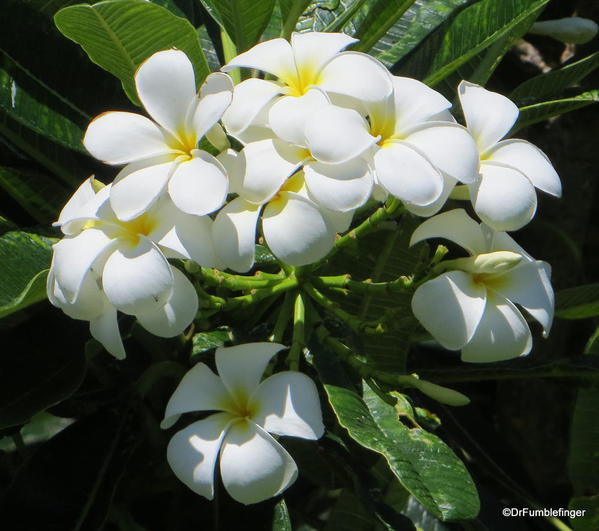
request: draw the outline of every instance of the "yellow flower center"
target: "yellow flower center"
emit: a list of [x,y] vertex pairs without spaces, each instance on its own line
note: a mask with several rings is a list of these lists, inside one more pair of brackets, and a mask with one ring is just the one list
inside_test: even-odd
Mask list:
[[158,222],[157,219],[148,213],[145,213],[130,221],[125,222],[115,218],[110,221],[94,220],[89,221],[83,226],[83,230],[96,227],[104,227],[112,239],[120,239],[133,248],[139,243],[140,236],[147,236],[155,229]]
[[304,185],[304,174],[300,171],[295,174],[286,180],[278,191],[268,203],[282,206],[285,200],[282,194],[285,192],[292,192],[297,193],[301,190]]
[[310,64],[303,64],[297,68],[297,73],[291,71],[284,73],[281,79],[288,87],[287,95],[291,96],[298,97],[305,95],[312,86],[319,84],[319,77],[320,72],[316,65]]
[[173,160],[178,158],[180,162],[190,160],[193,156],[192,151],[197,148],[198,139],[195,131],[182,127],[177,132],[176,136],[171,136],[168,140],[168,145],[175,153],[172,154]]
[[238,388],[232,390],[227,398],[223,399],[221,404],[219,404],[220,408],[231,413],[236,417],[240,419],[251,419],[258,413],[259,405],[256,401],[251,401],[245,388]]

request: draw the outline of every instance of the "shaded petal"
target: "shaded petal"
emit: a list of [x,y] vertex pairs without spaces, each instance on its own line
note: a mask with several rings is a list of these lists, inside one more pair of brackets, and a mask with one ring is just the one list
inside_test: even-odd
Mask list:
[[229,401],[229,395],[220,378],[204,363],[197,363],[184,375],[168,402],[165,411],[164,418],[160,425],[162,429],[167,429],[174,425],[182,414],[190,412],[201,411],[223,411],[223,405]]
[[405,137],[405,141],[422,151],[437,168],[451,177],[465,183],[474,182],[478,177],[479,155],[476,145],[468,130],[458,124],[447,122],[427,122],[410,131]]
[[111,187],[110,196],[110,204],[118,218],[124,221],[130,221],[147,211],[156,201],[161,196],[172,173],[176,167],[176,162],[159,160],[155,164],[151,161],[143,161],[130,164],[123,168],[116,177]]
[[456,180],[446,175],[443,175],[443,188],[439,197],[432,203],[426,206],[417,205],[407,202],[404,203],[405,209],[416,215],[423,217],[427,217],[432,216],[438,212],[445,204],[456,184]]
[[97,275],[91,271],[86,275],[76,297],[73,301],[69,301],[63,292],[55,277],[54,270],[51,269],[48,276],[47,283],[47,293],[49,301],[55,306],[60,308],[65,314],[74,319],[89,321],[99,316],[104,310],[106,298],[100,288]]
[[258,44],[249,50],[243,53],[238,55],[220,69],[226,73],[236,67],[244,67],[257,69],[274,75],[287,82],[287,79],[297,80],[297,72],[291,45],[285,39],[279,38],[275,38]]
[[77,236],[69,238],[64,238],[53,246],[54,253],[53,258],[53,267],[56,280],[68,301],[73,301],[77,296],[82,284],[95,262],[99,261],[113,250],[116,243],[112,240],[100,229],[91,228],[83,231]]
[[304,149],[291,145],[284,141],[267,139],[246,145],[240,155],[237,169],[242,176],[241,182],[237,186],[238,193],[245,199],[254,203],[264,203],[277,193],[283,184],[301,165],[302,160],[307,156]]
[[177,207],[186,213],[201,216],[215,211],[224,204],[228,191],[228,180],[224,169],[219,161],[213,156],[203,150],[193,150],[193,156],[190,160],[179,163],[168,184],[168,191],[171,198]]
[[319,112],[324,107],[329,105],[329,100],[323,92],[317,89],[311,89],[307,93],[300,97],[284,96],[278,99],[271,107],[269,113],[269,124],[275,134],[283,140],[301,146],[305,145],[305,141],[304,132],[305,124],[312,114]]
[[487,297],[485,287],[478,283],[474,282],[471,276],[461,271],[451,271],[423,284],[416,290],[412,299],[412,309],[415,316],[429,333],[444,347],[451,350],[461,349],[473,336],[484,312]]
[[110,206],[109,200],[109,196],[112,185],[108,185],[103,187],[88,201],[81,205],[77,213],[77,217],[67,221],[61,226],[61,231],[67,235],[75,235],[79,233],[87,226],[89,221],[96,221],[103,220],[114,221],[116,217]]
[[301,76],[304,71],[308,73],[316,73],[341,50],[359,41],[343,33],[314,32],[302,33],[293,32],[291,36],[291,45],[294,55],[296,64]]
[[291,485],[297,479],[297,466],[286,450],[267,433],[255,424],[249,421],[243,420],[232,425],[223,441],[220,460],[221,477],[225,488],[233,499],[246,505],[260,502],[277,495]]
[[270,249],[280,260],[294,266],[300,266],[313,263],[324,257],[332,249],[337,231],[329,225],[319,208],[312,202],[297,194],[285,192],[280,194],[277,199],[269,202],[264,211],[262,219],[263,234]]
[[176,433],[171,439],[167,448],[167,460],[171,468],[178,479],[194,492],[210,500],[214,498],[214,473],[217,460],[223,439],[231,422],[231,416],[226,413],[218,413],[210,416],[202,420],[195,422],[186,428]]
[[233,95],[233,83],[231,79],[228,75],[221,73],[212,73],[205,80],[200,90],[200,99],[195,110],[193,118],[194,129],[199,140],[222,118],[223,114],[231,102]]
[[96,158],[108,164],[118,165],[170,153],[172,152],[166,141],[164,134],[156,124],[147,118],[138,114],[126,112],[107,112],[96,117],[88,126],[83,142],[87,150]]
[[311,198],[319,205],[334,211],[344,212],[356,209],[364,204],[369,198],[372,192],[373,184],[373,175],[367,163],[362,158],[356,158],[345,163],[333,165],[321,163],[316,161],[304,165],[305,182]]
[[534,186],[545,192],[557,197],[561,196],[562,191],[560,178],[546,155],[538,148],[534,145],[526,141],[517,139],[512,139],[499,142],[487,153],[488,160],[513,167],[523,173],[532,182]]
[[346,212],[338,212],[323,208],[321,212],[327,223],[336,233],[342,233],[346,231],[350,227],[353,217],[354,211]]
[[190,107],[196,103],[196,87],[193,66],[184,52],[177,50],[164,50],[154,54],[139,67],[135,75],[136,86],[139,97],[145,108],[152,118],[176,137],[181,130],[186,128],[188,114]]
[[412,78],[393,76],[395,112],[395,128],[396,132],[404,131],[409,128],[442,113],[451,107],[451,103],[443,96],[439,93],[418,80]]
[[462,350],[462,360],[468,362],[492,362],[505,360],[528,354],[532,346],[532,339],[528,325],[519,311],[510,301],[489,292],[487,304],[482,318],[476,332],[470,341]]
[[198,298],[194,286],[178,269],[171,267],[173,275],[173,290],[170,299],[161,307],[145,312],[136,315],[137,320],[146,330],[155,335],[161,337],[173,337],[182,333],[193,321],[198,310]]
[[265,107],[282,92],[282,87],[276,83],[271,81],[254,78],[250,78],[236,85],[234,89],[232,101],[230,105],[224,113],[222,119],[224,125],[228,132],[234,136],[246,130]]
[[306,145],[315,159],[321,162],[335,164],[345,162],[360,155],[378,141],[378,137],[374,137],[369,134],[369,126],[363,117],[356,111],[330,105],[320,109],[318,113],[311,115],[306,121],[304,130]]
[[513,168],[495,163],[485,163],[481,165],[482,178],[478,184],[469,186],[472,203],[477,214],[486,224],[498,231],[510,231],[519,229],[528,223],[536,213],[537,201],[534,185],[527,179],[525,175]]
[[268,378],[261,383],[252,396],[251,401],[258,409],[252,420],[269,433],[299,437],[306,439],[318,439],[323,435],[324,429],[320,404],[316,387],[313,381],[303,373],[287,371],[278,373]]
[[518,118],[519,112],[518,108],[513,102],[503,95],[489,91],[478,85],[463,80],[458,87],[458,93],[468,128],[475,139],[481,153],[485,152],[508,133]]
[[117,314],[117,310],[110,304],[106,303],[102,314],[90,321],[90,331],[92,336],[103,345],[105,349],[117,359],[125,359],[126,353],[122,341],[118,325]]
[[469,217],[464,209],[456,209],[439,214],[425,221],[417,227],[412,236],[410,242],[410,246],[429,238],[443,238],[454,242],[470,252],[472,254],[487,252],[480,226],[476,221]]
[[256,227],[261,206],[249,202],[240,197],[227,204],[216,216],[212,230],[214,243],[218,257],[228,267],[238,272],[246,272],[253,266],[255,254]]
[[82,183],[65,205],[61,211],[57,222],[53,223],[53,226],[60,226],[69,221],[80,217],[80,213],[85,204],[92,200],[96,194],[93,183],[94,178],[92,175]]
[[218,347],[215,354],[215,361],[220,378],[234,400],[246,403],[258,386],[265,369],[272,357],[281,350],[287,348],[283,345],[270,342],[255,342],[228,347]]
[[382,100],[389,96],[393,90],[392,76],[384,66],[377,60],[369,55],[358,52],[342,52],[334,57],[330,62],[325,65],[319,76],[318,85],[328,92],[349,96],[355,99],[368,102]]
[[142,236],[138,244],[132,248],[123,247],[114,251],[107,260],[102,274],[103,289],[110,302],[119,310],[132,315],[138,314],[162,307],[168,300],[172,294],[173,282],[173,274],[169,263],[154,243]]
[[426,156],[417,149],[404,142],[387,143],[375,153],[374,160],[378,183],[384,187],[387,191],[399,199],[421,206],[427,206],[437,200],[443,191],[444,181],[443,176],[431,163]]
[[494,280],[490,287],[504,297],[521,306],[543,326],[545,338],[547,336],[552,324],[554,312],[554,293],[550,282],[551,274],[551,267],[547,262],[535,261],[520,265]]

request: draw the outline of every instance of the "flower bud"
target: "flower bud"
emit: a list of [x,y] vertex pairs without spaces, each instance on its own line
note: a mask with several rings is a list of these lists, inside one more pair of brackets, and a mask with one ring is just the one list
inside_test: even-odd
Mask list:
[[548,36],[566,43],[579,44],[587,43],[595,37],[599,30],[599,26],[592,20],[579,17],[569,17],[560,19],[542,21],[534,23],[528,33]]
[[493,252],[480,254],[470,257],[457,259],[445,262],[445,266],[446,270],[460,270],[474,274],[499,274],[511,270],[521,262],[523,257],[521,254],[510,251],[497,251]]
[[415,379],[412,385],[421,392],[431,398],[441,403],[452,406],[464,406],[470,404],[470,399],[465,395],[459,392],[433,383],[425,380]]

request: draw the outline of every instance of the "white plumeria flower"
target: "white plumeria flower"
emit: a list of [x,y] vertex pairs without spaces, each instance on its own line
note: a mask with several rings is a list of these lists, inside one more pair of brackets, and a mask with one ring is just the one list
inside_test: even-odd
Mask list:
[[101,184],[89,177],[80,187],[63,209],[55,226],[60,226],[65,237],[53,246],[54,254],[48,280],[48,295],[51,302],[76,319],[89,320],[92,335],[105,346],[109,352],[119,358],[125,356],[117,322],[117,310],[136,317],[142,326],[152,333],[162,337],[172,337],[182,332],[193,321],[198,308],[198,301],[193,286],[185,276],[169,264],[167,257],[192,259],[208,267],[218,265],[211,236],[212,220],[207,217],[192,216],[177,209],[167,196],[163,196],[145,213],[130,221],[125,222],[118,219],[112,209],[109,200],[111,185],[100,188]]
[[[239,195],[218,212],[213,227],[213,237],[217,253],[226,266],[238,272],[248,271],[254,263],[256,234],[259,218],[262,211],[262,230],[266,243],[277,258],[293,266],[300,266],[313,263],[322,258],[332,249],[337,233],[345,231],[351,222],[352,212],[336,212],[325,208],[312,201],[307,193],[303,171],[298,172],[289,179],[279,177],[286,174],[287,165],[293,165],[281,157],[278,179],[263,180],[259,172],[246,172],[241,182],[236,183],[235,190]],[[260,150],[259,142],[247,145]],[[290,147],[283,142],[280,151]],[[272,176],[276,173],[268,170],[267,174]]]
[[537,205],[535,187],[549,194],[557,197],[561,196],[561,183],[558,175],[546,155],[534,145],[526,141],[518,139],[501,140],[511,129],[520,114],[518,108],[513,102],[503,95],[489,91],[478,85],[462,81],[458,88],[458,92],[468,129],[476,141],[480,157],[479,178],[469,186],[470,197],[477,215],[488,225],[496,230],[505,231],[517,230],[527,224],[535,214]]
[[447,265],[451,270],[421,285],[414,294],[412,301],[413,314],[441,345],[450,350],[462,350],[462,360],[470,362],[490,362],[504,360],[528,354],[532,346],[531,332],[527,323],[515,304],[519,305],[542,325],[546,338],[551,326],[554,308],[554,295],[550,282],[551,268],[546,262],[533,260],[506,232],[496,232],[483,224],[478,224],[461,209],[456,209],[428,219],[415,230],[411,240],[411,245],[429,238],[445,238],[458,244],[470,253],[471,257],[449,261]]
[[228,191],[228,180],[225,170],[218,160],[207,152],[197,149],[198,143],[216,124],[231,101],[233,85],[229,75],[218,73],[208,75],[197,96],[193,67],[186,55],[179,50],[168,50],[155,53],[141,65],[135,75],[135,80],[138,96],[153,121],[141,115],[127,112],[106,112],[91,122],[84,137],[84,145],[93,156],[109,164],[118,165],[127,164],[116,177],[111,192],[111,206],[121,221],[128,221],[137,217],[147,210],[166,190],[177,207],[188,214],[205,215],[217,210],[225,201]]
[[[223,121],[229,133],[245,143],[267,137],[270,121],[284,122],[301,112],[302,102],[296,101],[316,85],[331,96],[355,102],[380,100],[388,96],[392,90],[391,77],[386,68],[374,58],[364,53],[341,51],[358,40],[341,33],[310,32],[305,34],[293,33],[290,42],[280,38],[262,42],[231,60],[222,70],[229,71],[237,67],[245,67],[257,69],[277,77],[276,81],[249,79],[236,86],[232,103],[223,116]],[[273,107],[275,100],[279,105]]]
[[289,487],[297,477],[297,467],[291,456],[269,433],[317,440],[323,435],[324,429],[317,390],[312,380],[300,372],[290,371],[277,373],[260,382],[263,373],[271,358],[285,346],[274,343],[252,343],[226,348],[218,348],[215,355],[218,377],[203,363],[198,363],[183,378],[168,403],[161,426],[166,429],[173,425],[183,413],[199,411],[218,411],[213,414],[190,425],[173,436],[167,448],[167,459],[176,476],[193,491],[210,500],[214,498],[214,474],[217,460],[220,455],[220,474],[224,487],[235,500],[245,504],[256,503],[277,495]]
[[371,149],[364,153],[372,168],[377,183],[387,192],[403,201],[408,209],[419,215],[430,216],[442,207],[457,181],[467,183],[475,180],[478,163],[478,155],[475,143],[467,130],[453,121],[448,111],[451,104],[441,95],[420,82],[413,79],[394,76],[392,80],[394,91],[381,101],[363,101],[363,113],[367,119],[355,120],[351,123],[338,119],[339,112],[335,106],[320,109],[306,125],[305,135],[313,144],[312,152],[327,160],[331,160],[345,147],[370,140]]

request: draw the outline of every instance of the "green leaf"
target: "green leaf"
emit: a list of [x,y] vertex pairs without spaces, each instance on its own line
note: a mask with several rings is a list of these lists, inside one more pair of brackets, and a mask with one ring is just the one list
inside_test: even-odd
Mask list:
[[566,319],[582,319],[599,315],[599,283],[594,283],[561,290],[556,295],[555,316]]
[[231,341],[232,341],[232,334],[230,329],[222,328],[224,329],[219,329],[208,332],[203,332],[195,334],[192,339],[192,352],[191,357],[194,359],[208,351],[222,346]]
[[163,7],[141,0],[110,0],[92,5],[77,5],[62,9],[54,17],[56,25],[65,36],[81,45],[92,61],[119,78],[127,95],[134,103],[138,103],[134,81],[134,75],[139,65],[154,53],[165,49],[176,48],[185,52],[194,66],[198,87],[209,73],[209,68],[201,48],[195,28],[186,20],[176,16]]
[[599,51],[580,60],[560,68],[534,77],[519,85],[511,94],[509,98],[521,105],[536,102],[561,94],[566,89],[576,85],[599,66]]
[[33,170],[20,170],[0,166],[0,187],[10,196],[30,215],[41,225],[47,225],[56,220],[62,207],[66,202],[71,193],[68,189],[52,179]]
[[527,106],[520,108],[520,114],[517,122],[510,134],[522,128],[545,120],[551,117],[574,111],[595,103],[599,102],[599,89],[594,89],[574,96],[556,100],[544,102]]
[[444,23],[431,35],[399,66],[398,73],[420,79],[433,87],[465,63],[498,40],[506,36],[532,15],[539,12],[549,0],[504,0],[500,2],[493,0],[481,0],[465,8],[452,19]]
[[374,516],[364,506],[359,497],[357,497],[351,489],[343,489],[339,495],[330,515],[327,520],[325,531],[372,531],[374,523]]
[[568,509],[576,511],[585,511],[574,518],[571,518],[570,523],[573,531],[596,531],[599,527],[599,495],[593,496],[583,496],[571,498]]
[[480,509],[476,489],[465,466],[442,440],[420,428],[409,428],[400,420],[394,407],[381,400],[364,381],[362,399],[342,375],[342,369],[334,363],[333,354],[318,346],[314,352],[314,360],[332,407],[340,423],[354,440],[365,447],[384,456],[390,468],[403,486],[428,510],[435,516],[443,520],[466,519],[475,517]]
[[272,527],[272,531],[293,531],[293,530],[287,507],[284,498],[280,498],[282,499],[274,506],[273,515]]
[[45,282],[47,271],[50,265],[52,253],[50,241],[37,235],[18,231],[6,232],[0,239],[0,318],[8,315],[44,299],[46,295]]
[[275,0],[201,0],[205,8],[214,19],[227,33],[237,48],[237,52],[242,52],[250,48],[257,43],[268,24],[275,4]]

